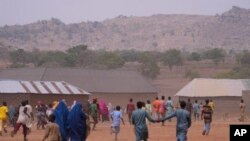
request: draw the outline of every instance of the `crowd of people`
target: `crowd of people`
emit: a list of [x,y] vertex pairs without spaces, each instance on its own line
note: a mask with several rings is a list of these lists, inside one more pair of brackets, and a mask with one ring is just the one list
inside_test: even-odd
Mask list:
[[[128,117],[128,123],[134,127],[136,141],[147,141],[148,137],[148,125],[150,122],[157,123],[161,122],[161,125],[164,126],[167,119],[171,123],[171,118],[176,117],[176,137],[178,141],[187,141],[187,132],[191,125],[191,121],[204,120],[204,127],[202,131],[202,135],[209,135],[211,127],[212,118],[215,108],[215,103],[210,99],[205,100],[205,104],[196,100],[192,103],[190,99],[186,101],[179,101],[179,103],[174,106],[173,100],[169,96],[166,101],[164,96],[161,97],[156,97],[152,104],[150,100],[145,101],[137,101],[135,104],[132,98],[131,98],[125,108],[122,111],[122,107],[118,105],[114,106],[110,103],[107,104],[104,100],[95,98],[85,105],[83,107],[80,102],[74,101],[71,105],[64,100],[54,102],[50,104],[43,103],[42,101],[38,101],[36,106],[33,109],[28,100],[22,101],[18,107],[9,106],[4,101],[0,107],[0,137],[3,133],[7,133],[7,121],[13,129],[10,133],[13,138],[22,126],[23,131],[23,140],[28,141],[28,136],[31,132],[32,123],[34,123],[36,118],[36,126],[37,130],[44,130],[44,137],[40,140],[59,141],[85,141],[90,132],[90,124],[93,124],[92,131],[95,131],[99,122],[106,124],[110,124],[110,132],[115,135],[115,140],[117,140],[121,127],[120,128],[121,123],[125,124],[123,117],[124,110]],[[246,105],[242,99],[239,106],[240,108],[240,121],[244,121],[245,117],[245,111]]]

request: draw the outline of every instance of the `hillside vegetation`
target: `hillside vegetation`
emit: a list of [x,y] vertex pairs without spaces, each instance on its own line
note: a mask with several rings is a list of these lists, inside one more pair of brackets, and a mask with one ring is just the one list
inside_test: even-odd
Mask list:
[[119,16],[113,19],[108,19],[102,22],[84,22],[72,24],[65,24],[59,20],[54,18],[50,20],[46,21],[45,20],[34,23],[23,25],[6,26],[0,27],[0,47],[6,47],[10,49],[23,49],[31,51],[35,48],[41,50],[57,50],[64,51],[74,46],[81,44],[86,44],[92,50],[104,49],[111,50],[127,50],[131,49],[147,51],[164,51],[170,49],[176,49],[184,51],[191,50],[201,50],[209,48],[222,48],[228,50],[240,50],[249,49],[250,41],[250,10],[237,7],[233,7],[232,9],[220,15],[208,16],[186,15],[155,15],[148,17],[131,17]]

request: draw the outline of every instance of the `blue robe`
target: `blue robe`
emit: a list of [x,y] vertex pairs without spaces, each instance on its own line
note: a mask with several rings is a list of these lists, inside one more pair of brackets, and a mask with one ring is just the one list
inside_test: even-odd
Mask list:
[[71,141],[85,141],[86,139],[86,132],[87,128],[86,121],[86,116],[84,112],[82,110],[82,105],[78,103],[74,105],[74,106],[71,110],[68,116],[68,121],[69,137]]
[[67,123],[67,119],[68,115],[69,112],[67,107],[64,101],[60,101],[54,112],[55,118],[56,116],[55,123],[57,123],[59,126],[62,139],[62,141],[67,141],[68,139]]
[[168,119],[170,119],[174,117],[178,118],[177,119],[176,129],[176,133],[177,141],[186,141],[187,139],[187,135],[188,129],[191,125],[191,119],[190,114],[187,110],[183,109],[179,109],[177,110],[171,114],[167,116],[162,119],[164,121]]
[[136,141],[140,141],[142,140],[146,141],[148,138],[148,129],[146,123],[146,117],[149,121],[154,122],[156,121],[151,118],[151,117],[146,111],[141,109],[136,109],[138,110],[133,111],[132,116],[132,122],[135,126],[135,129]]

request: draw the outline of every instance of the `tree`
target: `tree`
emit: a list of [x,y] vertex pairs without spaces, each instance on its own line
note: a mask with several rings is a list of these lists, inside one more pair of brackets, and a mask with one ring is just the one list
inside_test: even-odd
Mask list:
[[248,51],[244,51],[241,53],[236,55],[236,61],[240,64],[246,66],[250,66],[250,52]]
[[105,68],[111,69],[118,68],[124,65],[125,62],[124,61],[120,56],[115,53],[111,52],[104,51],[100,51],[97,56],[96,61],[97,65],[98,65]]
[[187,70],[185,73],[185,78],[189,78],[192,79],[200,77],[200,76],[199,72],[190,70]]
[[158,62],[152,61],[147,61],[149,62],[142,63],[139,69],[139,70],[142,74],[143,75],[152,79],[156,78],[160,73],[160,69],[157,63]]
[[139,70],[141,73],[143,75],[149,78],[153,79],[157,77],[160,73],[160,69],[157,63],[157,59],[156,55],[153,54],[155,53],[149,52],[142,52],[139,57],[138,60],[141,64],[139,68]]
[[191,61],[200,61],[201,59],[201,55],[200,54],[196,52],[192,52],[189,57],[188,59]]
[[89,50],[87,50],[87,46],[85,45],[78,45],[76,46],[75,46],[67,50],[66,51],[67,54],[65,58],[65,64],[66,66],[73,67],[77,65],[78,64],[83,64],[79,61],[80,55],[81,57],[81,61],[83,61],[86,59],[82,59],[87,57],[83,56],[87,54],[85,53]]
[[174,66],[179,66],[183,64],[183,59],[181,55],[181,52],[178,50],[174,49],[170,49],[163,53],[162,58],[163,64],[168,66],[171,71],[173,67]]
[[204,52],[204,55],[205,59],[211,59],[217,67],[218,63],[224,61],[225,55],[225,53],[223,49],[215,48]]

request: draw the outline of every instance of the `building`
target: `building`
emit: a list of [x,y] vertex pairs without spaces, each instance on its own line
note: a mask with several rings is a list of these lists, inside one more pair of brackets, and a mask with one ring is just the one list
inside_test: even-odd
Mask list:
[[[206,99],[212,99],[215,103],[216,108],[215,112],[220,113],[229,113],[233,114],[239,113],[239,104],[241,99],[243,99],[247,102],[248,101],[250,101],[249,97],[250,91],[249,93],[250,87],[250,80],[248,79],[239,79],[235,80],[231,79],[215,79],[199,78],[193,80],[187,84],[187,85],[177,92],[175,96],[179,97],[179,100],[185,100],[189,98],[190,98],[193,103],[194,101],[195,100],[202,101],[204,105]],[[250,112],[250,108],[247,108],[247,112]]]
[[98,70],[70,68],[23,68],[21,69],[4,69],[0,70],[0,79],[9,79],[26,80],[33,81],[37,80],[44,81],[64,81],[83,89],[91,93],[90,99],[94,98],[103,99],[107,102],[111,102],[113,106],[114,105],[118,105],[125,106],[128,102],[131,97],[134,101],[141,100],[145,101],[148,100],[153,100],[158,94],[156,89],[143,77],[138,73],[134,71],[116,70]]
[[76,100],[83,104],[87,104],[90,94],[91,93],[86,92],[86,91],[74,86],[62,81],[26,81],[4,80],[0,80],[0,101],[6,101],[8,105],[19,106],[22,100],[29,100],[30,104],[33,106],[37,105],[37,101],[41,101],[46,104],[52,103],[54,101],[58,101],[64,99],[65,99],[68,104],[72,104],[74,100]]

